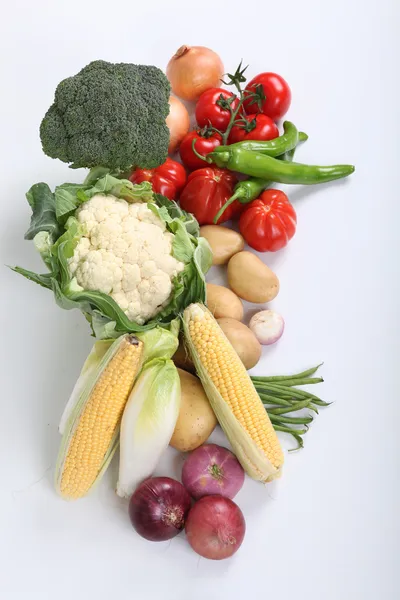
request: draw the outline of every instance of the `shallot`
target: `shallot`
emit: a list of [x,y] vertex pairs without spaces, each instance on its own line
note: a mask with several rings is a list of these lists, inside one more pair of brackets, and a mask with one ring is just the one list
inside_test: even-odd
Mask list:
[[260,344],[265,345],[270,345],[279,340],[283,333],[285,324],[282,316],[273,310],[267,309],[256,313],[250,320],[249,327],[252,330]]

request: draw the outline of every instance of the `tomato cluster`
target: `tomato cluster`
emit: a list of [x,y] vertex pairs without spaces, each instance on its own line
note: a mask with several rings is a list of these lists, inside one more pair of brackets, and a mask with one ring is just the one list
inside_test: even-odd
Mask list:
[[[154,190],[172,199],[179,199],[182,208],[194,214],[200,225],[213,224],[218,212],[233,195],[238,181],[236,175],[226,170],[208,165],[204,157],[220,146],[252,140],[267,141],[280,136],[276,122],[284,116],[289,108],[291,100],[290,88],[282,77],[274,73],[267,72],[256,75],[238,95],[225,89],[213,87],[203,92],[196,103],[195,112],[197,128],[187,133],[180,143],[179,152],[182,163],[192,173],[187,177],[181,164],[169,158],[164,165],[152,170],[135,170],[130,178],[132,182],[151,181]],[[283,247],[294,234],[296,226],[296,214],[286,195],[280,190],[268,190],[247,206],[236,201],[229,205],[219,219],[217,224],[240,216],[239,228],[247,243],[258,251],[275,251]],[[240,82],[245,81],[240,66],[234,77]]]

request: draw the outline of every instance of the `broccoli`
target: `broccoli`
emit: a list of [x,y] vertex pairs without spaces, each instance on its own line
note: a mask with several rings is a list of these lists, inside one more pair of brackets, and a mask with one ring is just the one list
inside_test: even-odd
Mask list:
[[161,70],[154,66],[137,65],[124,63],[114,64],[99,60],[90,63],[77,74],[60,82],[56,89],[54,102],[47,112],[40,126],[40,134],[43,150],[49,156],[71,164],[72,168],[101,166],[114,170],[125,170],[133,166],[152,169],[166,161],[169,141],[169,131],[165,121],[169,111],[170,84]]

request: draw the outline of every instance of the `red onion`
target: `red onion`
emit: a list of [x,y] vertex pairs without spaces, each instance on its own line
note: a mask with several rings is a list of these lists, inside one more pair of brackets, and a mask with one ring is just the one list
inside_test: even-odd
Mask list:
[[132,525],[139,535],[150,541],[164,541],[173,538],[183,529],[191,504],[190,496],[181,483],[169,477],[154,477],[146,480],[140,484],[132,496],[129,505],[129,514]]
[[208,559],[219,560],[232,556],[239,548],[244,538],[246,527],[244,517],[239,507],[231,500],[221,496],[216,495],[202,497],[191,509],[187,518],[185,528],[188,541],[195,552]]
[[205,496],[218,494],[230,498],[234,498],[241,488],[244,482],[244,471],[234,454],[225,448],[214,444],[206,444],[193,451],[186,460],[183,466],[182,477],[183,484],[193,498],[198,499]]

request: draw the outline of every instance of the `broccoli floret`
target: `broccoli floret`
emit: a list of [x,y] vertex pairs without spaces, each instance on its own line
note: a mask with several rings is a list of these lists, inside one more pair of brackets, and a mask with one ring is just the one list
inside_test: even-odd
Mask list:
[[161,70],[154,66],[137,65],[121,63],[114,64],[99,60],[92,62],[75,75],[60,82],[56,89],[54,102],[47,112],[40,126],[40,134],[43,150],[49,156],[71,164],[73,168],[101,166],[113,169],[127,169],[133,166],[145,168],[153,168],[161,164],[166,160],[169,141],[169,131],[165,121],[169,111],[170,84]]

